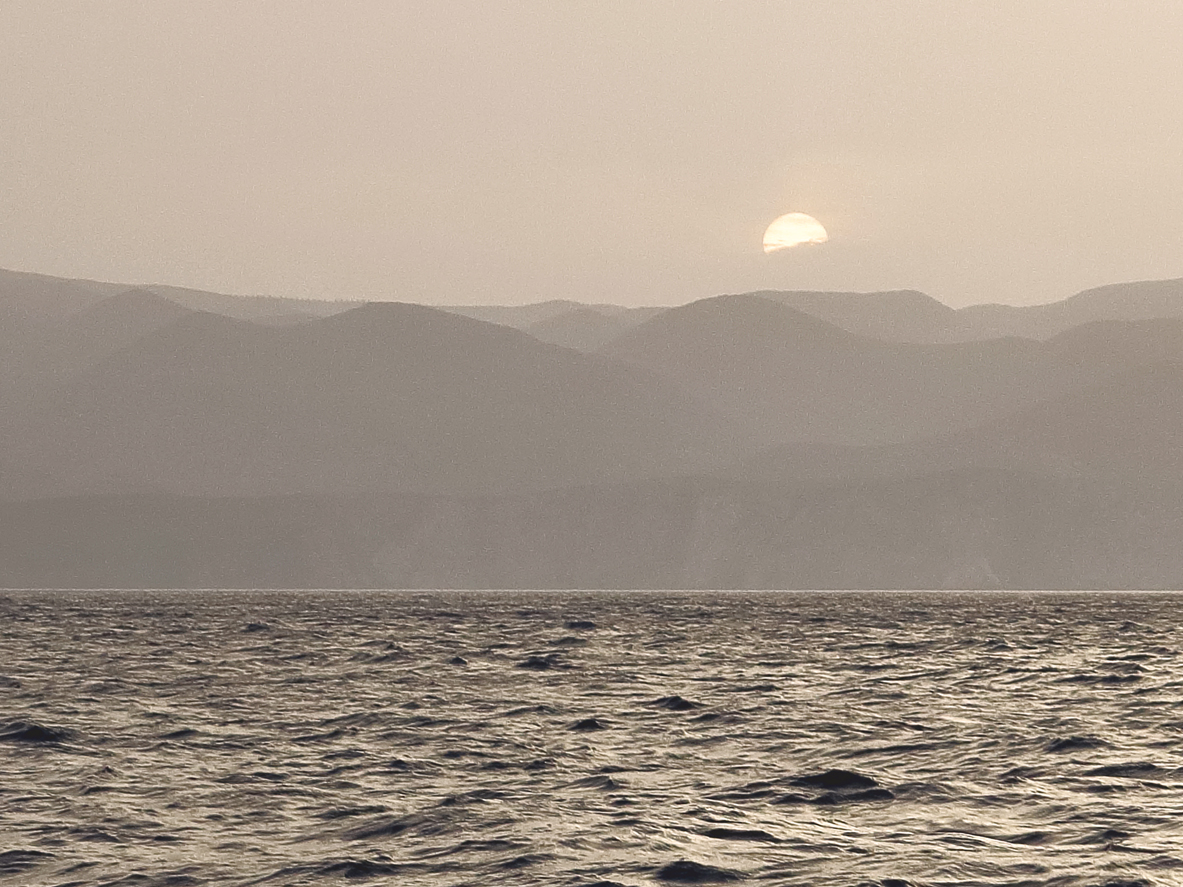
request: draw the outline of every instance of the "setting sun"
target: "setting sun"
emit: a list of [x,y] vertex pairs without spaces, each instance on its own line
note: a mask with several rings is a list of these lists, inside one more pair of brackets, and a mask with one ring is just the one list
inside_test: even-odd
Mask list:
[[804,244],[821,244],[827,242],[829,238],[825,228],[818,220],[807,214],[794,212],[779,217],[770,224],[764,233],[763,242],[764,253],[768,253]]

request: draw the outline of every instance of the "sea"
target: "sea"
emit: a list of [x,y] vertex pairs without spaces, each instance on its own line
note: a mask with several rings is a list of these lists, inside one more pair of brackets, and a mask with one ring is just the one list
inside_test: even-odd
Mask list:
[[11,591],[0,594],[0,884],[153,887],[356,884],[592,887],[695,884],[808,885],[1182,885],[1183,871],[1183,595],[1164,593],[915,593],[359,591]]

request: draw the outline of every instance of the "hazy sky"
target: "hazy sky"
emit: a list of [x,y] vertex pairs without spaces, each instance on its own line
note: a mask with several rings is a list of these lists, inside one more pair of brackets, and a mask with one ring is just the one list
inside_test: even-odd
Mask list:
[[[1183,275],[1183,4],[1176,0],[814,0],[3,0],[0,4],[0,267],[132,282],[163,282],[232,292],[401,299],[439,303],[524,302],[559,297],[654,305],[758,288],[919,288],[949,303],[1049,301],[1104,282]],[[763,255],[760,238],[767,223],[790,210],[813,214],[829,229],[830,243]]]

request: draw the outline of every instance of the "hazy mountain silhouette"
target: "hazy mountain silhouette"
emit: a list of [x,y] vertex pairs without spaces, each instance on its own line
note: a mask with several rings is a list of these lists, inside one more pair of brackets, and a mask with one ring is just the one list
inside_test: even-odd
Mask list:
[[1177,587],[1183,583],[1183,281],[1104,286],[1046,306],[949,308],[919,293],[765,293],[707,299],[672,309],[631,309],[558,300],[534,305],[436,309],[394,302],[364,305],[223,295],[163,286],[134,287],[0,271],[0,585],[675,587]]
[[274,318],[293,319],[328,316],[361,305],[360,301],[321,300],[262,296],[238,296],[159,284],[136,285],[72,279],[0,269],[0,319],[6,325],[15,321],[56,322],[80,312],[104,299],[129,291],[148,293],[188,308],[243,319],[267,321]]
[[191,313],[188,309],[147,292],[129,290],[105,298],[69,315],[40,321],[26,326],[2,350],[0,360],[0,399],[42,397],[47,383],[56,384],[82,374],[102,360],[143,337]]
[[524,305],[505,306],[499,305],[461,305],[439,306],[442,310],[479,320],[520,329],[524,329],[533,324],[550,319],[583,307],[579,302],[557,299]]
[[1062,301],[1026,307],[991,305],[971,306],[957,311],[963,328],[979,339],[1000,335],[1017,335],[1045,339],[1082,324],[1105,320],[1135,321],[1163,318],[1183,318],[1183,279],[1135,282],[1109,285],[1084,291]]
[[529,333],[542,341],[582,351],[591,352],[598,350],[625,331],[666,310],[659,307],[630,308],[611,304],[585,304],[568,300],[553,300],[545,302],[516,306],[439,306],[444,310],[493,323],[509,326]]
[[58,320],[84,309],[106,297],[127,289],[125,285],[104,283],[96,281],[67,279],[38,274],[0,269],[0,319],[7,323],[17,318],[33,321]]
[[269,323],[295,322],[304,319],[330,316],[363,305],[361,301],[300,299],[266,296],[252,296],[230,295],[172,286],[154,284],[137,288],[197,311],[204,311],[238,319]]
[[900,342],[934,343],[959,340],[950,335],[951,330],[958,328],[955,310],[933,298],[917,291],[902,290],[867,293],[812,291],[760,291],[750,294],[784,304],[853,333],[867,337]]
[[[1151,352],[1164,359],[1165,343],[1175,339],[1183,344],[1179,326],[1165,332],[1149,327],[1121,330],[1124,338],[1105,345],[1103,332],[1047,343],[1017,338],[939,345],[894,343],[858,336],[787,306],[756,296],[726,296],[703,300],[665,312],[615,340],[601,353],[658,371],[765,443],[806,441],[859,445],[895,442],[934,435],[996,419],[1146,361]],[[1150,339],[1158,352],[1146,350]]]
[[538,340],[590,353],[599,350],[635,325],[617,316],[608,315],[592,308],[579,306],[571,310],[527,325],[523,330]]
[[48,330],[37,344],[43,359],[51,359],[55,371],[63,374],[80,372],[148,335],[192,314],[190,310],[148,291],[129,290],[103,299]]
[[774,448],[745,459],[738,470],[725,472],[728,476],[774,483],[813,482],[923,475],[933,472],[996,469],[1053,477],[1116,477],[1138,485],[1183,480],[1183,364],[1177,360],[1145,365],[991,423],[959,432],[897,445],[870,447],[831,447],[802,444]]
[[1105,320],[1130,321],[1183,317],[1183,279],[1112,284],[1087,290],[1061,301],[1029,306],[986,304],[953,309],[917,291],[897,291],[866,293],[798,291],[761,291],[750,294],[786,304],[852,332],[893,342],[918,343],[948,343],[986,340],[1012,336],[1043,340],[1083,324]]
[[1183,573],[1183,487],[1168,482],[1139,486],[1096,479],[1063,479],[979,469],[873,481],[786,485],[685,479],[476,499],[410,496],[254,499],[202,499],[155,496],[94,497],[0,504],[0,534],[7,544],[0,565],[0,587],[107,587],[708,588],[1176,588]]
[[667,383],[647,372],[538,342],[522,332],[421,306],[382,302],[297,326],[272,328],[196,312],[145,337],[94,367],[88,375],[39,400],[33,413],[6,429],[6,454],[18,454],[26,470],[7,472],[3,487],[10,496],[158,489],[197,495],[268,494],[373,490],[471,491],[518,487],[525,489],[684,471],[714,463],[732,453],[734,435],[713,415]]
[[0,390],[6,387],[12,376],[21,371],[22,360],[34,350],[30,343],[41,335],[44,328],[58,324],[71,315],[82,311],[124,288],[94,281],[70,280],[43,275],[5,270],[0,270]]

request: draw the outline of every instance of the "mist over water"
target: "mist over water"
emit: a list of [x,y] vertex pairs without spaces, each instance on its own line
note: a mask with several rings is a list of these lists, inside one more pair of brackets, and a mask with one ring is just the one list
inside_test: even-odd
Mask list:
[[1183,677],[1179,672],[1181,595],[1169,594],[788,593],[10,592],[0,602],[0,883],[35,885],[316,884],[363,881],[423,885],[552,885],[710,883],[739,878],[762,884],[1173,884],[1183,877]]

